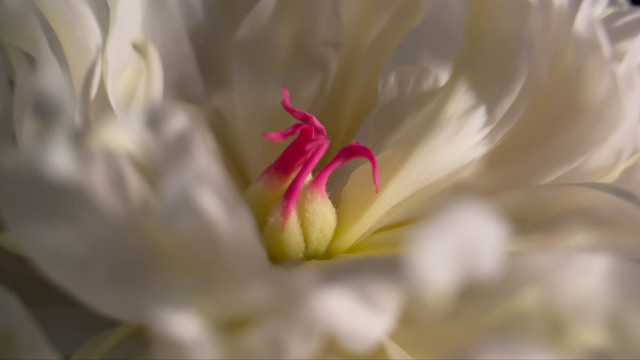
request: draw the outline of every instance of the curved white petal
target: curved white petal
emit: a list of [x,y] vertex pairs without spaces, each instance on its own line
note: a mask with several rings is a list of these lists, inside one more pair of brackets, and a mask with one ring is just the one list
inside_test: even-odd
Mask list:
[[[147,1],[136,0],[132,1],[109,2],[110,26],[105,55],[105,69],[104,74],[107,90],[117,116],[121,116],[131,110],[140,112],[140,107],[155,104],[163,96],[195,103],[202,103],[205,97],[204,88],[197,62],[177,3],[172,1]],[[139,51],[144,48],[136,44],[144,44],[145,51]]]
[[[364,176],[369,171],[364,165],[354,172],[342,191],[338,209],[339,225],[332,251],[339,252],[363,240],[377,228],[412,218],[416,204],[425,202],[431,196],[460,180],[462,174],[472,175],[475,168],[470,166],[491,149],[516,118],[504,119],[506,111],[514,102],[530,72],[534,62],[530,55],[534,48],[541,52],[549,46],[546,38],[535,42],[528,41],[529,34],[544,30],[544,21],[555,9],[553,5],[544,3],[479,1],[457,6],[432,9],[455,19],[464,19],[464,39],[454,33],[454,41],[464,41],[466,46],[441,56],[442,65],[434,66],[421,64],[397,67],[388,74],[401,80],[392,86],[387,98],[374,112],[363,125],[366,130],[362,134],[365,145],[371,137],[379,160],[381,192],[375,195],[369,186],[370,180]],[[571,21],[563,14],[555,16],[563,21]],[[429,54],[424,54],[421,59],[429,60]],[[531,30],[522,31],[523,27]]]
[[134,42],[139,42],[138,50],[152,48],[143,37],[142,10],[141,0],[109,2],[110,18],[110,26],[105,49],[103,75],[107,92],[114,111],[117,116],[122,117],[130,111],[141,112],[140,106],[145,106],[147,101],[158,101],[158,98],[147,98],[155,91],[159,90],[161,95],[163,90],[157,86],[163,83],[162,77],[158,78],[156,76],[161,75],[162,71],[149,69],[146,65],[159,63],[157,52],[139,52],[134,47]]
[[333,240],[329,247],[331,253],[339,253],[364,240],[378,228],[405,220],[409,216],[415,215],[415,207],[424,203],[426,199],[447,187],[465,171],[469,171],[468,166],[486,152],[488,145],[485,139],[487,115],[484,107],[465,82],[450,83],[450,84],[438,94],[437,99],[428,106],[415,113],[393,134],[386,139],[385,150],[377,155],[378,164],[380,171],[380,192],[376,194],[371,179],[371,169],[366,166],[361,166],[352,174],[343,190],[337,207],[338,219],[338,226]]

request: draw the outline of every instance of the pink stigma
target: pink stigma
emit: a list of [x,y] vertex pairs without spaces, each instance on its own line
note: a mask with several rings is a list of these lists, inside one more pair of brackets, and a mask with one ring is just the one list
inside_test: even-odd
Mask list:
[[379,182],[377,161],[370,149],[356,141],[354,141],[341,149],[334,157],[316,176],[312,181],[312,185],[319,189],[325,190],[327,181],[329,177],[337,168],[346,163],[357,158],[365,158],[372,164],[372,175],[376,193],[379,193]]
[[[264,138],[271,141],[282,141],[297,134],[296,139],[290,143],[272,165],[267,168],[260,177],[261,178],[267,175],[274,175],[281,179],[292,179],[283,196],[281,206],[282,226],[286,225],[287,221],[295,211],[298,199],[307,179],[324,155],[330,145],[325,128],[313,115],[297,109],[291,105],[288,91],[283,87],[282,106],[287,113],[300,122],[284,130],[276,132],[263,134]],[[371,163],[373,179],[377,194],[379,190],[378,169],[376,159],[370,149],[355,141],[341,149],[335,156],[317,175],[310,184],[326,194],[326,184],[330,175],[339,167],[345,163],[357,158],[365,158]]]
[[326,130],[322,124],[312,115],[306,112],[297,109],[291,105],[289,98],[289,94],[285,87],[282,88],[283,96],[281,102],[281,104],[285,111],[289,113],[292,117],[306,125],[312,126],[320,135],[326,138],[327,136]]

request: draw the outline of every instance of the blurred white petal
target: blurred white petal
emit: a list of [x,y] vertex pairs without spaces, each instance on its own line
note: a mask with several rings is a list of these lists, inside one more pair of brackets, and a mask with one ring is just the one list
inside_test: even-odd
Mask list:
[[[150,132],[160,141],[156,156],[172,156],[174,160],[167,162],[168,168],[154,167],[154,158],[149,158],[148,173],[141,172],[128,153],[117,149],[85,148],[86,144],[62,137],[39,153],[42,163],[22,164],[3,172],[2,204],[8,225],[21,240],[21,247],[53,278],[72,293],[103,312],[133,321],[143,321],[147,306],[156,302],[163,303],[183,295],[177,289],[189,286],[187,282],[180,285],[173,266],[193,255],[187,268],[197,272],[200,279],[209,278],[215,269],[221,275],[215,284],[221,285],[232,280],[233,272],[223,271],[237,259],[233,254],[242,253],[251,265],[244,271],[265,265],[266,256],[262,253],[246,208],[224,174],[219,170],[220,160],[215,157],[210,139],[191,124],[198,120],[176,109],[151,119]],[[216,204],[234,218],[232,222],[199,206]],[[235,233],[240,219],[248,223],[244,228],[248,234],[239,241],[229,235]],[[179,230],[184,230],[181,237],[168,241],[157,233],[172,234]],[[214,242],[216,232],[229,243]],[[156,186],[161,191],[152,197],[150,186]],[[155,172],[160,176],[156,179],[147,177]],[[219,191],[225,186],[230,187],[227,191]]]
[[166,308],[164,309],[157,309],[151,313],[152,345],[152,357],[160,359],[210,359],[222,357],[220,345],[201,314],[195,314],[187,310]]
[[513,248],[521,251],[546,250],[583,250],[600,249],[619,252],[634,256],[638,253],[637,244],[640,233],[640,224],[638,220],[640,211],[638,198],[629,191],[612,185],[600,184],[549,185],[505,192],[494,196],[493,200],[509,217],[516,226],[517,236],[514,240]]
[[[622,180],[633,189],[634,154],[638,151],[639,28],[637,10],[607,2],[423,1],[204,2],[142,1],[79,2],[68,0],[57,7],[41,1],[0,2],[0,64],[8,65],[0,80],[13,79],[15,86],[0,84],[3,135],[0,205],[4,222],[26,256],[53,281],[93,309],[146,329],[154,357],[241,357],[300,358],[325,354],[436,357],[458,356],[483,357],[637,355],[637,289],[631,285],[637,274],[640,200],[627,190],[601,183],[546,186],[550,183],[613,181],[629,166]],[[369,165],[344,167],[334,175],[328,187],[339,218],[328,260],[279,265],[270,264],[248,205],[240,194],[284,147],[261,141],[260,134],[291,123],[277,102],[282,85],[290,89],[294,105],[315,115],[326,124],[333,152],[356,136],[376,153],[380,168],[380,194],[374,193]],[[93,341],[109,344],[117,329]],[[462,193],[481,196],[449,201]],[[19,146],[10,145],[14,132]]]
[[399,280],[400,273],[397,259],[389,258],[350,261],[343,264],[338,264],[326,269],[324,283],[313,289],[310,295],[317,318],[318,323],[324,323],[340,345],[350,352],[359,353],[365,353],[374,349],[382,338],[392,330],[400,313],[400,309],[404,301],[404,297]]
[[428,309],[438,312],[449,310],[448,307],[454,306],[459,292],[466,287],[475,284],[481,284],[499,279],[506,263],[511,230],[509,223],[499,212],[488,204],[476,199],[461,199],[447,205],[414,230],[407,250],[406,270],[411,289],[424,301]]

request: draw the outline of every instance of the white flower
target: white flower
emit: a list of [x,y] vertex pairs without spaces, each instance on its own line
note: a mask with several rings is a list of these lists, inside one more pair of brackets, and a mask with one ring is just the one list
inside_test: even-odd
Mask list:
[[[64,2],[61,9],[44,2],[2,3],[0,34],[15,88],[0,89],[11,96],[2,113],[5,141],[15,134],[18,147],[6,146],[0,188],[1,212],[20,248],[50,279],[95,310],[122,321],[142,326],[149,334],[151,355],[162,357],[293,357],[389,355],[418,357],[563,355],[580,357],[600,353],[622,356],[638,355],[633,340],[637,307],[633,292],[619,284],[636,272],[632,259],[640,234],[637,199],[626,190],[610,185],[632,161],[637,148],[639,19],[635,10],[600,2],[488,2],[359,1],[222,3],[131,0],[105,3]],[[321,124],[291,107],[278,93],[283,85],[289,90],[294,107],[315,115]],[[298,133],[289,149],[261,139],[264,132],[271,141]],[[372,165],[332,168],[358,156],[366,157]],[[325,151],[337,158],[320,160]]]

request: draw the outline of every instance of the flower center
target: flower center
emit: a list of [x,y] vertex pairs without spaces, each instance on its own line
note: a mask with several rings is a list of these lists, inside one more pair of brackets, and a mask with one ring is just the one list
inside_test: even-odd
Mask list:
[[355,141],[343,147],[314,177],[312,172],[328,149],[330,142],[325,128],[314,116],[292,107],[287,90],[283,87],[283,97],[281,103],[285,111],[300,122],[284,130],[272,133],[262,134],[266,139],[272,141],[283,141],[293,136],[298,135],[274,162],[262,173],[258,179],[247,191],[245,195],[255,215],[262,234],[266,249],[272,261],[280,263],[286,261],[308,259],[320,259],[325,257],[326,250],[332,239],[337,225],[337,213],[326,191],[326,184],[329,177],[339,166],[351,160],[362,157],[371,162],[376,193],[379,189],[377,163],[371,150]]

